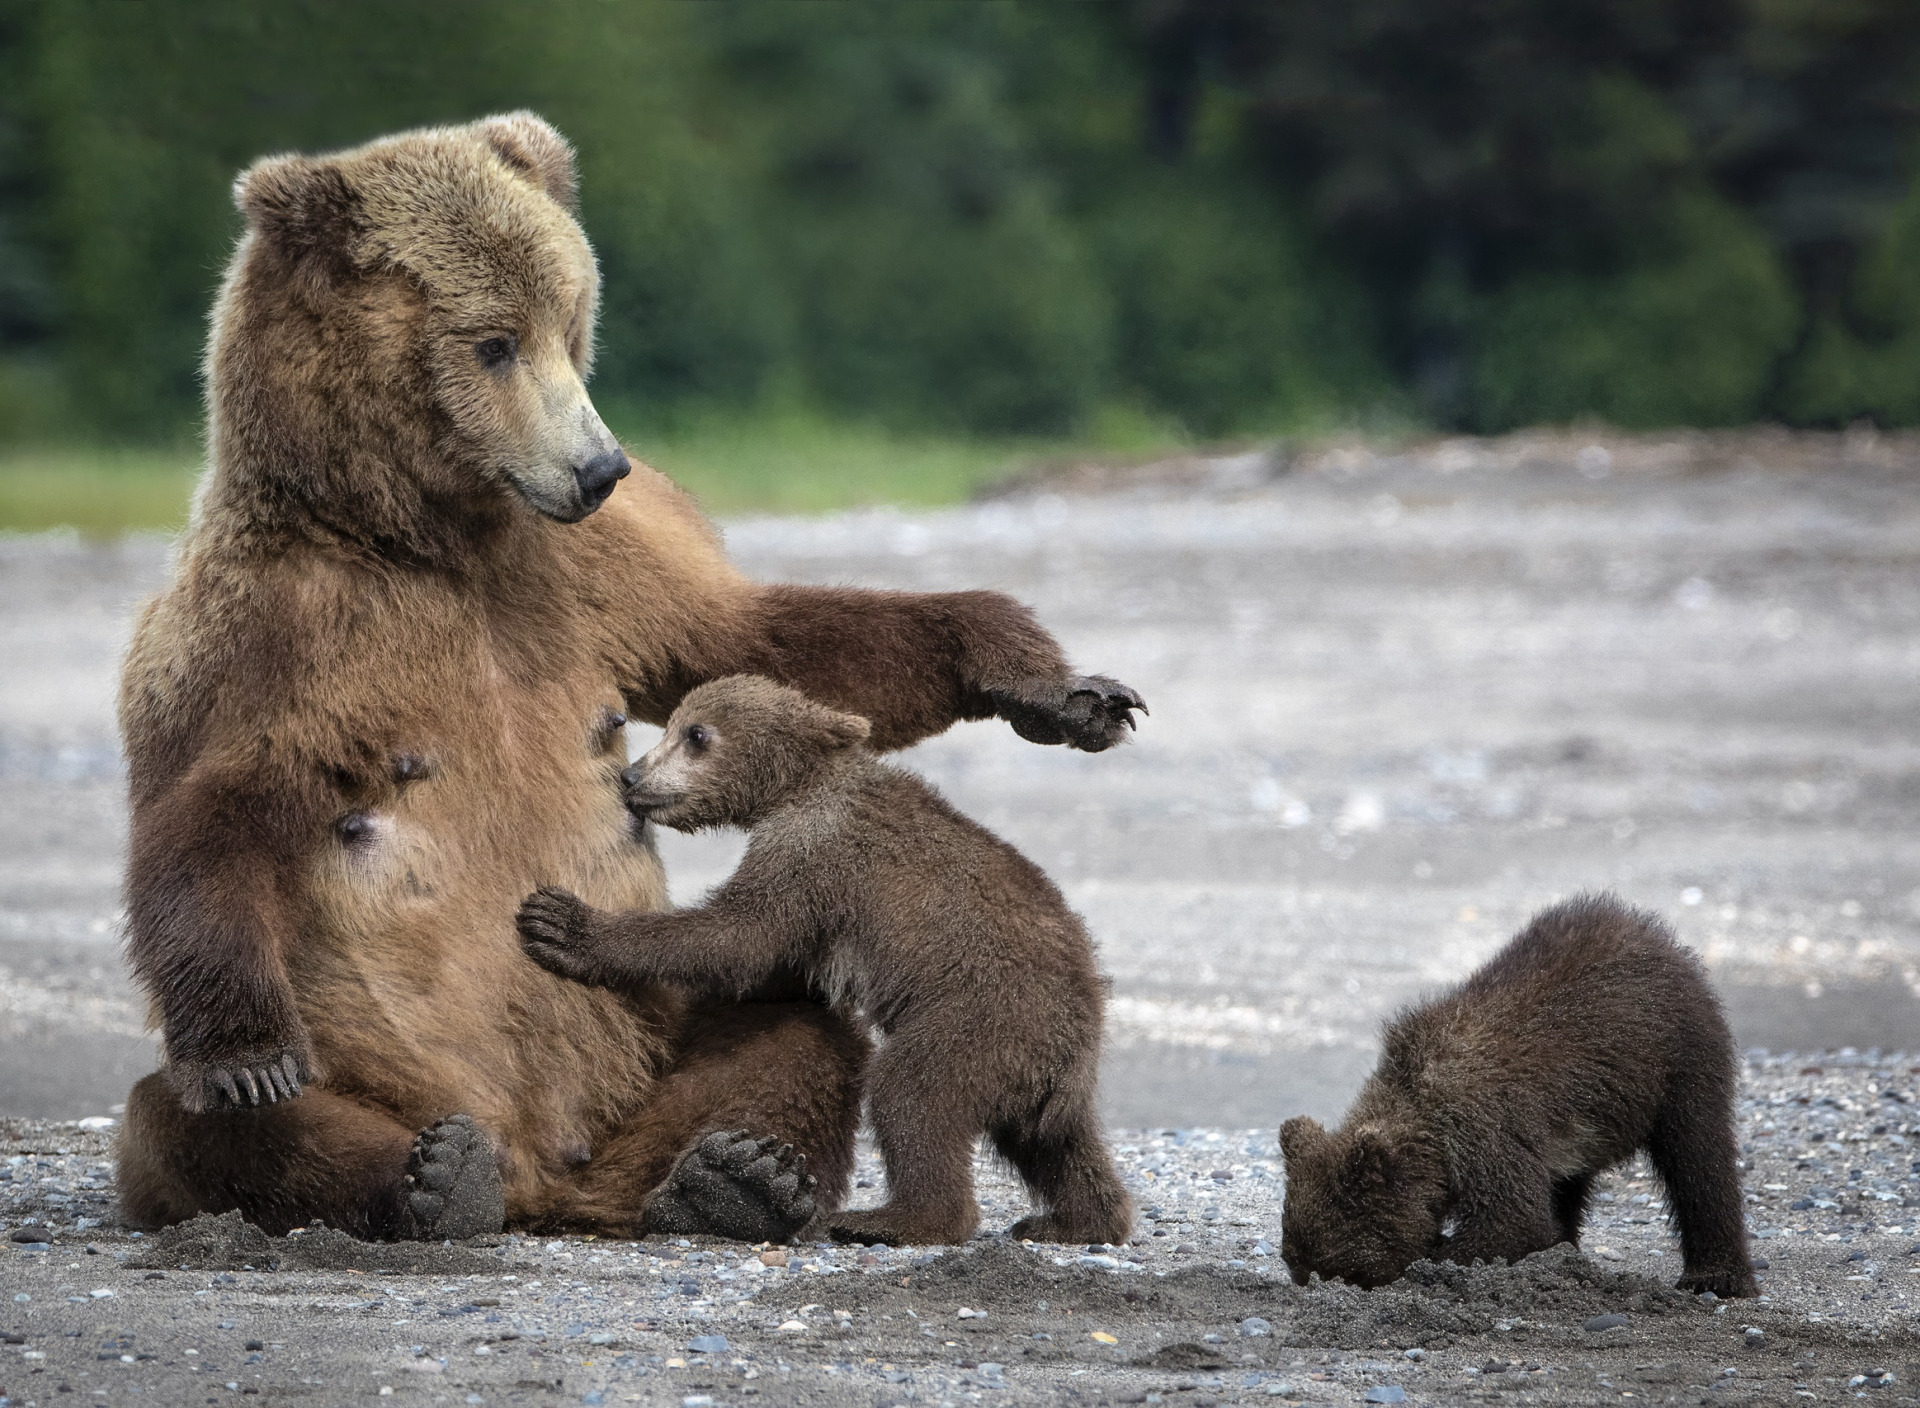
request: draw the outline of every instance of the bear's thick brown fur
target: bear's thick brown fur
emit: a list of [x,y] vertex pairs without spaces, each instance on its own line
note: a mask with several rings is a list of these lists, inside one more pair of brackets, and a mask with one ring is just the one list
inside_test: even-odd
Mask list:
[[120,701],[130,777],[129,956],[165,1038],[165,1066],[131,1093],[122,1144],[122,1204],[136,1226],[235,1208],[272,1230],[316,1219],[366,1235],[424,1234],[487,1222],[502,1180],[507,1223],[639,1231],[649,1220],[722,1231],[796,1225],[809,1208],[791,1143],[834,1199],[847,1180],[866,1040],[816,1003],[690,1005],[666,989],[618,996],[554,978],[521,953],[511,918],[529,888],[562,883],[605,908],[657,908],[666,894],[652,841],[620,805],[627,714],[658,723],[700,681],[750,670],[872,719],[877,747],[901,747],[963,719],[1005,716],[1028,738],[1099,750],[1121,737],[1138,698],[1109,680],[1079,678],[1026,610],[997,593],[916,594],[755,585],[731,568],[709,523],[667,479],[626,459],[584,392],[598,288],[594,259],[574,216],[572,151],[544,121],[521,114],[411,133],[329,156],[269,158],[242,175],[235,194],[248,223],[216,307],[208,356],[210,463],[168,587],[139,618]]
[[1399,1016],[1386,1030],[1381,1061],[1338,1130],[1330,1134],[1306,1116],[1289,1119],[1279,1131],[1287,1177],[1282,1252],[1296,1282],[1316,1273],[1370,1287],[1397,1280],[1415,1259],[1514,1261],[1563,1241],[1577,1244],[1594,1177],[1643,1149],[1664,1184],[1683,1253],[1682,1289],[1745,1297],[1757,1292],[1747,1249],[1733,1121],[1737,1061],[1719,1003],[1699,965],[1657,917],[1595,895],[1549,908],[1456,990]]
[[864,745],[869,724],[760,677],[740,676],[701,685],[676,708],[661,742],[627,773],[629,808],[674,829],[747,826],[753,835],[736,873],[698,908],[672,913],[601,913],[564,890],[544,889],[523,904],[518,923],[529,954],[550,970],[586,983],[642,994],[664,980],[713,996],[738,996],[792,970],[873,1022],[885,1038],[867,1079],[872,1124],[887,1168],[889,1200],[880,1208],[831,1216],[825,1226],[837,1240],[900,1244],[964,1242],[979,1222],[971,1172],[975,1141],[983,1132],[1021,1175],[1041,1209],[1010,1228],[1010,1236],[1053,1242],[1122,1243],[1131,1231],[1131,1204],[1104,1144],[1095,1103],[1105,993],[1088,935],[1055,886],[1018,851],[959,813],[919,777],[879,762]]

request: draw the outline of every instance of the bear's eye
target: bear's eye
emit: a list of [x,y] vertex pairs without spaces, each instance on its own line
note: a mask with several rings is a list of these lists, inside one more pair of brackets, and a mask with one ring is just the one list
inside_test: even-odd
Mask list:
[[702,725],[694,724],[688,726],[685,730],[683,736],[690,748],[697,752],[706,750],[711,741],[711,732]]
[[498,370],[511,364],[517,359],[518,347],[517,337],[506,335],[486,339],[475,345],[475,354],[481,364],[489,370]]

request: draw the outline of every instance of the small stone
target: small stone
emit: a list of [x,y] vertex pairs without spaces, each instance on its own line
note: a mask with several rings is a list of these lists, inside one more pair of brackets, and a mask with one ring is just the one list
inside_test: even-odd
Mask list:
[[1405,1402],[1407,1395],[1403,1387],[1396,1385],[1378,1385],[1368,1389],[1363,1400],[1369,1403],[1397,1404]]
[[1601,1333],[1616,1328],[1625,1326],[1629,1323],[1627,1315],[1616,1313],[1610,1313],[1590,1318],[1583,1323],[1583,1329],[1589,1333]]
[[41,1244],[50,1243],[52,1239],[47,1229],[41,1227],[25,1226],[14,1230],[8,1235],[11,1242],[25,1244]]
[[1272,1325],[1267,1319],[1257,1316],[1251,1316],[1242,1320],[1239,1325],[1239,1332],[1242,1337],[1263,1337],[1272,1335]]
[[1760,1349],[1766,1344],[1766,1336],[1760,1328],[1753,1326],[1747,1326],[1743,1332],[1743,1341],[1748,1349]]
[[1427,1350],[1416,1347],[1403,1351],[1403,1358],[1416,1362],[1424,1361],[1427,1357]]
[[246,1340],[243,1347],[246,1351],[258,1351],[262,1350],[266,1347],[262,1341],[255,1339]]
[[724,1335],[714,1334],[698,1336],[690,1340],[688,1346],[690,1352],[703,1355],[726,1354],[730,1349],[729,1343]]
[[783,1249],[771,1249],[760,1253],[758,1259],[763,1266],[784,1268],[789,1264],[789,1254]]

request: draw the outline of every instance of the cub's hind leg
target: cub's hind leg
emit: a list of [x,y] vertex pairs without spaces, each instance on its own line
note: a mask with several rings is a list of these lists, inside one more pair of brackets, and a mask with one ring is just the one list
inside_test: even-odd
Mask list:
[[1089,1081],[1087,1088],[1052,1092],[1029,1118],[1004,1123],[993,1131],[995,1146],[1020,1174],[1042,1210],[1015,1223],[1007,1235],[1044,1242],[1118,1244],[1126,1242],[1132,1229],[1132,1203],[1108,1152],[1095,1110]]
[[984,1122],[972,1107],[963,1083],[942,1062],[896,1032],[872,1064],[869,1080],[871,1120],[887,1171],[888,1201],[878,1209],[838,1212],[828,1221],[828,1233],[837,1241],[902,1245],[930,1245],[962,1243],[972,1235],[980,1219],[971,1175],[974,1144]]
[[1726,1071],[1704,1067],[1675,1076],[1645,1147],[1661,1179],[1681,1241],[1684,1273],[1677,1287],[1697,1293],[1710,1290],[1725,1298],[1757,1295],[1757,1286],[1748,1250],[1737,1151],[1732,1132],[1732,1077],[1729,1057]]
[[1561,1241],[1577,1245],[1580,1240],[1594,1179],[1591,1173],[1558,1178],[1553,1185],[1553,1214]]

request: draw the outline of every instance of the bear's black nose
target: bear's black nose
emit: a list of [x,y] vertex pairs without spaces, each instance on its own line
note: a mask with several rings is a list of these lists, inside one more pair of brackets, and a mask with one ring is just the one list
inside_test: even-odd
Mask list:
[[621,780],[624,786],[630,790],[639,787],[643,778],[643,774],[640,764],[636,762],[628,766],[621,774]]
[[598,507],[609,497],[615,484],[629,473],[629,463],[624,452],[617,447],[593,457],[573,470],[583,504],[590,509]]

